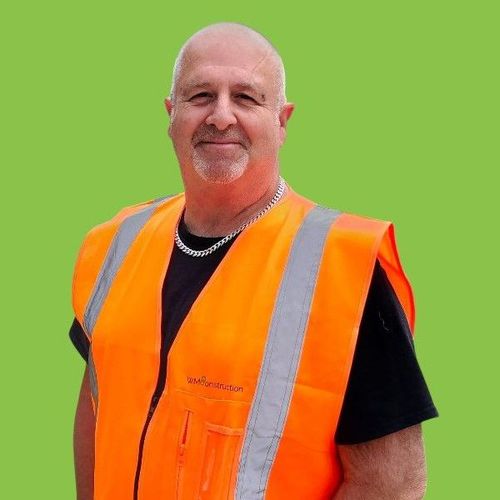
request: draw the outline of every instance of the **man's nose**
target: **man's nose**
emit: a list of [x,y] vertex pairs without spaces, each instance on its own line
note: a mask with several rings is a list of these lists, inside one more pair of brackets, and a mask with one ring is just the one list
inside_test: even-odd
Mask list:
[[237,119],[232,108],[232,104],[229,98],[223,96],[219,96],[216,100],[213,105],[214,106],[205,121],[207,125],[213,125],[219,130],[224,130],[228,127],[237,123]]

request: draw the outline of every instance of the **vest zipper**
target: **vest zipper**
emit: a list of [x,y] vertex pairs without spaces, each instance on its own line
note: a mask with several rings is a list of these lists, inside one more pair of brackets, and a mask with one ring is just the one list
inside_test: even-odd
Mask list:
[[141,472],[144,447],[145,440],[150,422],[154,414],[160,398],[163,393],[166,383],[167,359],[167,354],[173,340],[172,336],[162,334],[161,338],[160,359],[160,363],[156,387],[155,387],[141,435],[139,443],[138,457],[134,482],[134,488],[133,499],[138,500],[138,492],[140,476]]
[[151,401],[144,426],[142,431],[140,440],[139,444],[138,459],[134,483],[134,500],[138,500],[138,488],[141,469],[142,465],[142,461],[143,451],[145,439],[150,422],[154,414],[159,398],[156,394],[154,394]]

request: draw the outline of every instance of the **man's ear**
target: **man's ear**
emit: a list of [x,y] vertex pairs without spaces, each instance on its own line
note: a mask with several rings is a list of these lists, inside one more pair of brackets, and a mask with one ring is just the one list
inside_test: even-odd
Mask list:
[[282,108],[279,115],[280,126],[280,130],[281,146],[285,142],[286,136],[286,129],[287,123],[291,116],[295,108],[295,104],[287,102]]
[[172,114],[173,105],[172,101],[170,97],[166,97],[168,98],[165,98],[164,103],[166,110],[170,118],[170,122],[168,128],[168,136],[171,137]]
[[169,116],[171,116],[173,105],[172,101],[170,97],[166,97],[164,101],[165,107]]

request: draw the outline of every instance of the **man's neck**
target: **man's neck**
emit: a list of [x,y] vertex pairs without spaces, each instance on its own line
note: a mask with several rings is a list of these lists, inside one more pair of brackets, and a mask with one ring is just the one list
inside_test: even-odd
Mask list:
[[[275,177],[266,185],[256,183],[242,182],[235,181],[230,184],[219,184],[207,186],[194,186],[190,189],[186,184],[186,206],[184,221],[189,231],[193,234],[200,236],[211,237],[224,236],[235,230],[263,210],[272,199],[278,189],[279,177]],[[249,184],[254,189],[249,189]]]

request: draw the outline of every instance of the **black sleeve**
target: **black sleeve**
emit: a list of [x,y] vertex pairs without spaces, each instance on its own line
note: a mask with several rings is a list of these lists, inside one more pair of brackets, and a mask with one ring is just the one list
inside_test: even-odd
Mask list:
[[88,359],[89,349],[90,343],[80,324],[75,317],[70,328],[69,335],[71,340],[73,344],[85,361],[89,360]]
[[403,309],[382,267],[377,260],[361,323],[351,371],[335,438],[336,444],[354,444],[380,437],[416,424],[428,419],[438,416],[437,412],[417,361],[411,334]]

